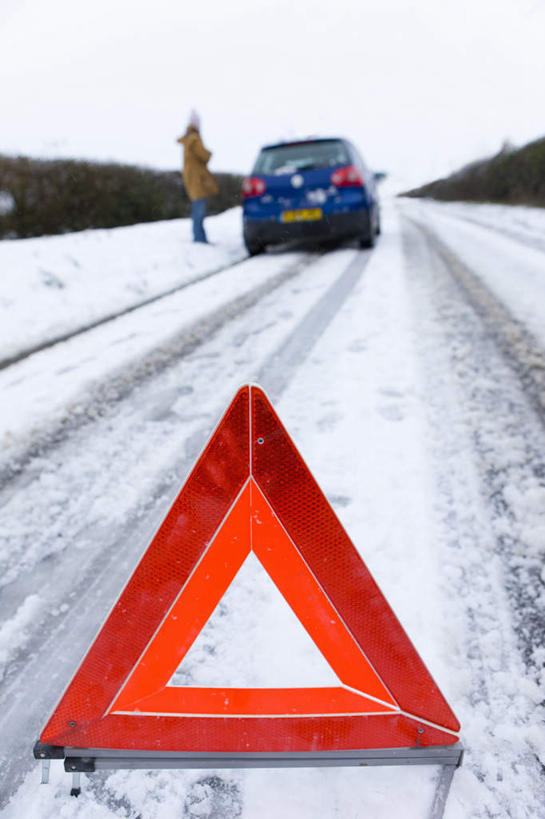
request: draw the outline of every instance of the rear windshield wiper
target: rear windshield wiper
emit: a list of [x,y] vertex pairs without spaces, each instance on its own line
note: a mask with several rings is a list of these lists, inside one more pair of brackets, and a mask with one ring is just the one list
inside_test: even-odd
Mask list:
[[309,170],[318,169],[324,166],[318,165],[315,163],[309,163],[304,165],[300,165],[297,169],[298,171],[305,170]]

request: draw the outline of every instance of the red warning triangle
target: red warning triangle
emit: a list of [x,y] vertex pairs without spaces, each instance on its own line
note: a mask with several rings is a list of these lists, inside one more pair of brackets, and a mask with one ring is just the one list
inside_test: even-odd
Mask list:
[[[253,385],[238,392],[40,736],[41,743],[74,747],[178,751],[256,752],[263,751],[320,751],[441,745],[457,742],[457,721],[261,390]],[[168,685],[172,677],[251,551],[256,557],[340,680],[337,686],[282,688],[218,688]]]

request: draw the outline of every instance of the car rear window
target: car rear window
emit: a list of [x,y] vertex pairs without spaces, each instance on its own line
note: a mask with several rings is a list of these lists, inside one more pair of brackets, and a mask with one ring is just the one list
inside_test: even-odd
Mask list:
[[260,154],[253,170],[253,174],[270,174],[276,175],[298,171],[331,167],[350,164],[347,149],[341,140],[328,140],[311,142],[295,143],[263,149]]

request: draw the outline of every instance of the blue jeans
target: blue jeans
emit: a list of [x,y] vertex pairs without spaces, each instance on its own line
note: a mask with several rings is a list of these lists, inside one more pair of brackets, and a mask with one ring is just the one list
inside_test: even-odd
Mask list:
[[192,205],[193,235],[194,242],[208,242],[205,232],[203,222],[206,215],[206,198],[193,200]]

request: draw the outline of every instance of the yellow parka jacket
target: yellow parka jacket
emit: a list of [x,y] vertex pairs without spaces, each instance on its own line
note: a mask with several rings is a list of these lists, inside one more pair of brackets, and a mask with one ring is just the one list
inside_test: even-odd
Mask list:
[[198,132],[193,126],[189,126],[185,135],[177,140],[184,148],[182,175],[185,187],[189,197],[192,201],[216,194],[219,190],[216,181],[206,166],[212,154],[204,146]]

